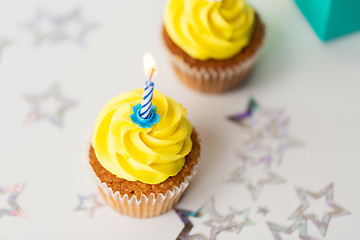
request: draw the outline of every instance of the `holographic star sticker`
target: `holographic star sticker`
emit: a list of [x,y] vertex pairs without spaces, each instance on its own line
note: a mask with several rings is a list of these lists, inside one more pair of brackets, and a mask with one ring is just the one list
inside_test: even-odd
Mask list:
[[90,31],[96,28],[96,24],[88,21],[84,18],[80,9],[75,9],[63,19],[62,28],[62,37],[64,40],[68,40],[76,43],[80,45],[84,44],[86,38]]
[[[24,187],[24,184],[18,184],[6,188],[0,187],[0,194],[10,194],[7,200],[7,204],[9,205],[9,208],[0,208],[0,218],[3,216],[13,216],[17,217],[22,218],[26,216],[25,214],[16,201],[18,196],[19,196],[22,191]],[[1,204],[0,206],[3,206],[3,203],[0,203]]]
[[[302,144],[295,139],[289,138],[280,139],[276,140],[267,138],[258,138],[254,139],[246,139],[242,141],[236,151],[237,156],[243,161],[252,160],[257,159],[261,161],[265,161],[269,164],[276,163],[280,165],[286,150],[290,147],[300,146]],[[245,134],[243,137],[246,138]]]
[[283,240],[283,239],[280,235],[280,233],[288,235],[292,234],[296,234],[296,231],[298,231],[298,239],[305,240],[319,240],[308,235],[307,230],[306,221],[303,217],[299,217],[294,223],[287,227],[270,222],[266,222],[268,226],[268,227],[272,234],[275,240]]
[[0,35],[0,61],[1,63],[2,55],[3,51],[9,46],[11,45],[11,41],[9,39],[5,38]]
[[246,111],[238,114],[233,115],[228,117],[228,119],[234,122],[242,127],[246,130],[253,133],[253,138],[258,137],[272,137],[274,138],[279,137],[283,137],[287,135],[289,122],[289,118],[285,111],[281,109],[265,109],[261,108],[259,104],[252,98],[250,98]]
[[239,113],[229,117],[229,120],[231,120],[237,123],[240,123],[241,125],[242,120],[248,118],[252,115],[254,111],[259,109],[259,105],[258,104],[255,100],[256,99],[250,98],[248,102],[248,104],[247,108],[245,112]]
[[42,119],[46,119],[54,124],[59,127],[63,127],[63,118],[66,111],[71,108],[76,104],[76,101],[65,98],[61,93],[58,84],[53,84],[49,90],[42,94],[32,95],[25,95],[25,99],[31,106],[31,110],[30,112],[25,120],[25,124],[29,124]]
[[226,180],[227,182],[234,183],[245,184],[253,199],[255,201],[257,200],[264,186],[271,184],[285,183],[287,181],[275,173],[271,171],[267,162],[265,161],[245,161],[242,166],[240,166],[234,170]]
[[238,234],[240,233],[242,229],[246,226],[253,226],[256,224],[251,220],[249,218],[250,208],[248,208],[244,210],[239,211],[232,207],[230,207],[230,210],[234,216],[232,220],[232,226],[228,229],[234,231]]
[[33,32],[34,36],[34,40],[36,45],[43,44],[41,43],[45,42],[55,43],[63,41],[69,41],[74,42],[78,44],[83,44],[86,37],[90,31],[96,27],[96,24],[85,20],[81,13],[81,9],[75,9],[67,14],[63,15],[58,15],[52,14],[47,11],[43,10],[39,10],[35,18],[26,24],[26,28]]
[[249,101],[247,109],[245,112],[228,117],[230,120],[241,126],[241,127],[244,132],[241,136],[241,143],[238,152],[243,158],[252,158],[256,157],[266,159],[269,163],[276,162],[280,164],[286,150],[291,147],[301,146],[302,144],[292,137],[290,137],[288,132],[289,126],[289,117],[285,111],[280,109],[276,109],[270,110],[261,108],[255,100],[251,98]]
[[258,209],[257,214],[260,214],[264,217],[270,212],[268,208],[266,207],[268,206],[259,206]]
[[[306,224],[308,220],[312,221],[323,236],[325,236],[331,218],[343,216],[351,214],[351,213],[340,206],[334,202],[334,184],[332,183],[315,193],[301,188],[296,188],[296,191],[301,204],[290,216],[289,219],[293,219],[304,218]],[[333,209],[332,211],[324,213],[321,220],[314,214],[310,213],[305,213],[309,206],[308,198],[310,197],[314,199],[318,199],[325,196],[325,204],[329,207]]]
[[46,41],[53,42],[59,41],[61,38],[61,19],[50,14],[46,11],[42,9],[37,11],[38,12],[34,19],[28,22],[25,26],[28,29],[33,32],[34,38],[34,42],[37,46],[38,45]]
[[[177,238],[179,240],[197,239],[200,240],[215,240],[218,234],[225,231],[235,232],[240,233],[244,226],[249,226],[254,225],[252,221],[248,218],[248,210],[238,211],[231,209],[231,213],[226,215],[222,215],[215,209],[213,196],[197,211],[192,211],[181,209],[175,208],[176,212],[182,221],[185,225]],[[201,233],[190,234],[190,233],[194,226],[190,219],[191,217],[198,218],[204,218],[209,219],[202,223],[210,228],[209,238]],[[241,220],[237,219],[240,215]]]
[[101,207],[106,206],[98,200],[98,195],[97,193],[93,193],[88,195],[84,195],[78,194],[78,196],[79,204],[75,207],[74,211],[83,211],[88,212],[90,218],[92,218],[96,209]]

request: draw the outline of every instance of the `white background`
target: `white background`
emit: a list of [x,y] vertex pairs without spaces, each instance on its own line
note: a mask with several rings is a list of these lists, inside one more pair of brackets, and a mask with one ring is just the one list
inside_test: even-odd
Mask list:
[[[358,239],[360,235],[360,194],[359,190],[360,142],[360,34],[354,34],[326,43],[319,40],[292,1],[276,0],[254,0],[248,1],[257,9],[267,26],[265,47],[248,84],[241,89],[222,95],[206,95],[189,90],[178,81],[171,68],[161,41],[160,32],[165,1],[66,1],[2,0],[0,4],[0,33],[13,40],[13,44],[4,50],[0,64],[0,186],[6,187],[18,183],[26,183],[26,187],[19,197],[18,202],[26,214],[26,218],[3,216],[0,220],[0,239],[175,239],[184,226],[173,210],[154,219],[138,220],[122,216],[107,207],[96,209],[93,219],[84,211],[72,211],[78,204],[77,194],[89,194],[96,189],[81,160],[82,145],[102,106],[113,96],[143,86],[142,58],[145,51],[152,52],[159,67],[155,88],[184,105],[188,110],[188,117],[199,132],[202,140],[201,167],[178,207],[195,210],[213,194],[219,211],[226,212],[229,205],[239,209],[267,204],[272,212],[265,219],[287,224],[291,222],[280,222],[300,205],[293,189],[294,185],[317,191],[331,182],[335,183],[335,202],[350,211],[351,215],[332,219],[325,239]],[[243,111],[250,96],[254,96],[263,107],[280,107],[287,110],[291,118],[290,133],[306,144],[302,147],[288,150],[277,172],[287,180],[287,184],[265,187],[255,204],[244,186],[224,184],[224,179],[236,165],[235,150],[239,143],[241,129],[225,119],[228,115]],[[22,26],[34,18],[40,7],[56,14],[67,13],[80,6],[83,17],[99,26],[89,33],[83,46],[69,42],[34,44],[34,34]],[[65,113],[64,128],[58,128],[46,120],[25,126],[24,121],[31,108],[23,98],[24,94],[41,93],[48,89],[54,82],[58,82],[65,97],[78,100],[79,104]],[[246,227],[239,235],[223,234],[218,239],[274,239],[261,217],[256,226]],[[310,222],[309,234],[322,239]],[[0,208],[7,208],[6,198],[0,198]],[[197,228],[205,234],[207,228]]]

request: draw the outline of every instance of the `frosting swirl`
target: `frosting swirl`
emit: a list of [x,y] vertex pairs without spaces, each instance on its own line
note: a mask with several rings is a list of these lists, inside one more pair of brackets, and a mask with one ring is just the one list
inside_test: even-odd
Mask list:
[[118,177],[131,181],[139,181],[150,184],[156,184],[165,180],[170,176],[176,175],[182,168],[185,162],[185,156],[191,151],[192,145],[191,137],[192,127],[186,118],[186,110],[179,104],[170,98],[155,90],[153,98],[153,103],[157,108],[156,112],[161,116],[159,122],[150,128],[142,128],[131,121],[132,107],[141,102],[143,89],[139,89],[141,88],[119,95],[108,102],[101,111],[97,119],[94,130],[92,140],[92,145],[98,160],[105,169]]
[[227,59],[237,54],[242,49],[248,45],[251,39],[255,21],[255,11],[243,0],[226,0],[218,1],[196,0],[169,0],[164,15],[164,25],[168,34],[175,44],[193,58],[201,60],[214,59]]

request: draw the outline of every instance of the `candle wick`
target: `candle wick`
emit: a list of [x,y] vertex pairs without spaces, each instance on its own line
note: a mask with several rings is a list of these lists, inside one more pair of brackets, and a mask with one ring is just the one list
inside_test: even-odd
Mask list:
[[153,75],[156,70],[154,67],[152,67],[149,79],[150,81]]

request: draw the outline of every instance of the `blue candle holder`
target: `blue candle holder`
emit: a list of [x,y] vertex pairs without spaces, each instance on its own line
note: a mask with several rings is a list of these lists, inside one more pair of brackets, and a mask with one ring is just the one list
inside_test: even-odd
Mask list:
[[140,114],[141,104],[139,103],[132,107],[133,112],[130,116],[130,117],[133,122],[133,123],[137,124],[142,128],[151,128],[153,125],[158,123],[160,119],[160,115],[156,113],[156,106],[151,106],[151,112],[148,118],[145,119],[140,117]]

